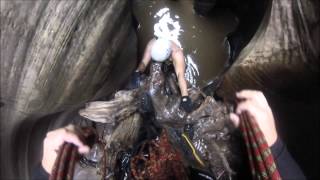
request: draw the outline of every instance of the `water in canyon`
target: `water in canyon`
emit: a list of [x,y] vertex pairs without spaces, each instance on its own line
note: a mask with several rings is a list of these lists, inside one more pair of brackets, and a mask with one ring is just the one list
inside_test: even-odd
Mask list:
[[185,75],[190,84],[197,87],[202,87],[222,71],[224,64],[227,59],[227,51],[224,44],[224,39],[226,35],[234,30],[237,24],[236,17],[229,11],[225,9],[215,9],[210,15],[205,17],[197,14],[194,10],[193,1],[159,1],[155,0],[151,1],[139,0],[135,0],[133,6],[134,14],[138,22],[139,55],[142,56],[145,47],[149,40],[154,37],[164,37],[170,39],[180,46],[183,50],[187,66]]
[[[138,61],[142,56],[147,42],[154,37],[166,37],[177,43],[183,50],[187,64],[186,77],[191,85],[197,87],[203,87],[223,71],[225,63],[228,59],[228,52],[224,42],[226,35],[236,29],[238,22],[235,14],[226,8],[216,8],[207,16],[198,15],[194,10],[193,0],[133,0],[132,5],[133,13],[137,21],[138,49]],[[84,84],[85,89],[75,87],[76,91],[60,88],[61,82],[45,81],[48,86],[48,95],[54,100],[52,104],[56,103],[56,96],[63,102],[68,98],[54,92],[57,91],[75,95],[71,98],[80,102],[68,102],[57,110],[53,111],[51,106],[42,106],[47,108],[36,110],[37,116],[21,120],[22,124],[18,126],[19,134],[15,136],[2,136],[2,143],[7,147],[10,146],[3,141],[11,141],[17,151],[13,153],[15,157],[14,161],[19,162],[15,168],[10,168],[6,160],[3,164],[6,168],[3,172],[9,169],[19,169],[18,175],[24,173],[25,169],[32,170],[33,166],[25,162],[36,164],[40,157],[41,153],[40,143],[44,137],[47,129],[52,129],[63,126],[70,121],[77,123],[86,121],[78,115],[78,106],[82,106],[84,102],[109,99],[111,93],[119,89],[124,82],[118,79],[126,79],[134,69],[135,59],[131,52],[136,50],[135,45],[136,41],[132,28],[128,39],[125,34],[128,23],[123,23],[123,26],[116,26],[113,21],[107,21],[103,23],[107,29],[115,27],[111,32],[116,32],[126,39],[122,44],[115,43],[123,53],[115,66],[111,66],[109,82],[102,81],[86,84],[89,80],[85,80],[83,74],[89,74],[85,77],[92,77],[92,74],[86,71],[81,75],[76,75],[65,66],[57,67],[58,71],[54,71],[49,75],[54,75],[52,79],[58,79],[57,74],[69,81],[65,76],[59,73],[61,69],[73,75],[68,78],[81,77],[81,82],[72,86]],[[271,78],[265,80],[267,89],[266,94],[275,115],[279,132],[285,143],[308,177],[319,177],[318,171],[319,147],[319,123],[318,119],[319,97],[317,89],[300,83],[295,83],[292,89],[287,88],[278,94],[273,93],[273,85],[267,84],[276,80]],[[97,45],[99,54],[113,43],[107,37],[116,37],[115,33],[106,37],[107,31],[95,36],[100,40]],[[9,96],[3,95],[0,106],[2,111],[7,108],[11,110]],[[93,28],[96,24],[87,24],[83,21],[84,25],[76,28],[75,33],[89,34],[83,27]],[[10,124],[18,124],[12,119],[3,118],[2,123],[4,132]],[[105,72],[109,67],[109,63],[104,61],[96,72]],[[245,73],[236,77],[244,81],[235,82],[239,84],[257,79],[246,78]],[[97,61],[88,54],[88,62],[90,69],[95,65],[99,65]],[[41,98],[37,102],[50,102],[50,98]],[[22,25],[22,28],[18,28],[19,35],[21,30],[27,29],[24,23],[16,23]],[[52,26],[56,32],[65,32],[55,28],[59,26]],[[32,120],[37,120],[37,126],[32,125]],[[10,41],[15,43],[14,38],[5,37]],[[281,80],[285,80],[286,74],[281,74]],[[118,19],[113,17],[121,24],[123,16]],[[246,29],[251,22],[241,26]],[[40,87],[39,91],[44,92],[45,87]],[[74,62],[79,62],[77,57],[73,57]],[[93,16],[100,17],[99,14],[90,13]],[[26,44],[28,48],[32,50],[32,45]],[[62,58],[64,63],[71,61]],[[79,38],[71,33],[70,37]],[[84,44],[77,40],[75,44]],[[76,46],[69,49],[81,49]],[[18,35],[15,39],[23,39]],[[8,78],[8,82],[16,81]],[[105,12],[105,9],[101,8],[101,12]],[[55,17],[55,10],[51,16]],[[130,46],[123,46],[123,44],[130,44]],[[124,11],[129,12],[129,7]],[[71,17],[70,22],[75,22]],[[251,8],[250,14],[255,8]],[[40,114],[45,117],[39,118]],[[26,157],[24,152],[29,153]],[[85,95],[85,92],[92,92]],[[128,59],[133,60],[128,63]],[[30,67],[25,68],[30,71]],[[49,18],[46,22],[53,19]],[[27,107],[35,107],[31,105]],[[8,148],[11,152],[12,148]],[[9,157],[6,153],[2,153]]]
[[[134,14],[138,22],[139,55],[141,57],[148,41],[155,36],[166,36],[172,39],[183,48],[184,53],[188,67],[187,66],[186,76],[189,82],[194,86],[203,87],[222,71],[228,56],[224,43],[225,36],[236,29],[238,21],[235,15],[226,9],[215,8],[208,16],[202,16],[195,13],[193,5],[194,1],[180,0],[175,1],[171,0],[155,1],[157,0],[135,0],[133,4]],[[292,88],[287,88],[286,91],[274,93],[272,85],[264,92],[273,110],[277,122],[277,128],[281,137],[288,146],[289,150],[308,177],[318,177],[316,168],[319,167],[315,157],[318,157],[319,147],[318,139],[319,131],[318,111],[319,107],[319,96],[316,89],[320,89],[318,85],[311,86],[307,83],[298,85]],[[272,83],[275,79],[268,79],[265,83]],[[250,22],[241,28],[245,28],[253,23]],[[307,120],[304,124],[300,120]],[[255,30],[251,28],[254,34]]]

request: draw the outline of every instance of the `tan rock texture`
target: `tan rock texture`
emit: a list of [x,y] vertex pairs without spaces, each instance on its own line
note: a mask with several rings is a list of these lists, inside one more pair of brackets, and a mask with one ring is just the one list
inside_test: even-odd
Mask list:
[[[132,23],[132,17],[130,1],[106,0],[69,0],[65,1],[55,0],[27,1],[17,1],[1,0],[1,64],[1,109],[1,179],[16,178],[21,178],[25,179],[28,175],[28,145],[31,140],[29,135],[31,130],[36,131],[31,125],[24,127],[25,134],[19,132],[22,123],[32,122],[42,116],[68,110],[80,106],[85,102],[105,96],[109,94],[121,85],[136,65],[136,45],[137,41]],[[14,145],[17,139],[25,144],[25,149]],[[21,155],[22,150],[25,154]]]
[[235,91],[246,88],[252,88],[266,91],[281,92],[288,90],[296,90],[298,86],[302,87],[307,86],[315,86],[319,82],[320,60],[320,14],[319,16],[320,4],[318,0],[299,0],[295,1],[287,0],[270,0],[268,4],[268,8],[260,26],[254,36],[245,48],[241,52],[239,56],[226,75],[223,83],[220,89],[219,94],[225,97],[231,97]]
[[281,137],[287,145],[289,150],[304,172],[308,179],[320,179],[318,161],[320,148],[319,137],[320,77],[320,1],[316,0],[269,0],[267,9],[263,19],[257,31],[251,40],[241,52],[239,56],[226,74],[218,94],[226,99],[233,99],[235,92],[244,89],[253,89],[262,90],[266,96],[276,118],[277,129]]

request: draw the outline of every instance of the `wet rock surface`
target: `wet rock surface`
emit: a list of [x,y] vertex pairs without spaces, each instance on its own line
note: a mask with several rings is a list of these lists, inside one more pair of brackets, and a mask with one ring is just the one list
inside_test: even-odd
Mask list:
[[[275,0],[271,1],[260,1],[248,0],[239,2],[233,1],[216,1],[215,7],[204,7],[204,10],[217,15],[219,10],[215,8],[222,6],[231,10],[237,16],[239,24],[235,30],[226,37],[229,42],[229,61],[225,64],[231,67],[224,77],[222,86],[218,92],[218,96],[228,99],[232,99],[235,92],[242,89],[257,89],[261,90],[266,94],[275,115],[280,135],[289,146],[289,150],[293,155],[309,178],[317,178],[320,176],[317,170],[319,166],[315,159],[319,159],[320,144],[318,139],[319,135],[318,111],[319,107],[319,36],[319,2],[315,0],[307,1],[279,1]],[[216,91],[222,81],[220,77],[213,78],[213,86],[206,88],[208,94],[215,95],[211,91]],[[155,22],[152,18],[148,20],[148,14],[152,17],[154,10],[158,5],[150,1],[148,10],[143,17],[147,15],[146,21]],[[168,7],[173,10],[178,3],[177,1],[171,1],[161,7]],[[144,26],[142,21],[140,31],[151,36],[153,35]],[[209,48],[212,52],[217,49],[214,45],[216,41],[205,43],[213,46]],[[193,2],[204,5],[207,0],[199,1]],[[208,71],[204,68],[199,73],[204,73]],[[209,65],[206,66],[211,68],[210,73],[215,70]],[[187,41],[181,44],[190,44]],[[201,64],[200,60],[194,62]],[[306,123],[300,121],[307,119]],[[184,9],[190,10],[185,5]],[[191,42],[196,44],[196,39]],[[172,11],[173,14],[180,11]],[[219,70],[223,69],[220,65]]]
[[319,66],[319,38],[319,22],[320,18],[319,13],[320,5],[318,1],[304,1],[275,0],[267,2],[267,7],[266,12],[257,31],[249,42],[240,53],[239,56],[224,77],[223,83],[218,91],[219,95],[230,100],[234,93],[242,89],[256,89],[261,90],[266,94],[275,115],[278,129],[280,135],[288,145],[289,150],[300,165],[308,178],[312,179],[316,179],[320,176],[317,170],[318,162],[314,159],[319,159],[320,144],[319,135],[318,110],[320,106],[319,99]]
[[[121,83],[120,79],[125,79],[130,73],[123,70],[123,66],[133,69],[134,64],[127,63],[128,57],[121,61],[106,61],[112,57],[116,57],[122,44],[130,44],[135,38],[124,40],[128,35],[130,22],[127,11],[127,6],[124,2],[110,1],[103,2],[97,1],[59,1],[47,0],[38,2],[34,1],[19,2],[15,1],[1,1],[1,107],[1,177],[13,177],[13,168],[20,170],[14,176],[26,177],[27,171],[33,168],[26,163],[38,160],[35,156],[39,156],[40,142],[48,128],[55,128],[63,125],[70,121],[76,123],[83,122],[87,125],[93,125],[77,115],[79,105],[91,99],[98,99],[115,90]],[[246,47],[235,60],[233,65],[224,78],[223,84],[219,91],[219,95],[229,99],[235,91],[245,88],[261,89],[266,93],[276,117],[281,136],[288,144],[290,150],[309,178],[315,178],[319,177],[318,169],[319,135],[318,111],[319,107],[319,85],[319,36],[319,2],[315,0],[305,1],[274,1],[267,1],[266,12],[258,31]],[[219,138],[229,133],[221,126],[227,126],[224,121],[216,120],[216,116],[206,111],[202,111],[214,117],[203,116],[201,123],[218,126],[204,131],[200,124],[193,126],[198,133],[193,136],[193,141],[198,142],[199,135],[209,131],[210,138],[216,138],[217,142],[210,147],[213,155],[218,156],[221,151],[229,152],[224,148],[216,150],[216,144],[220,147]],[[218,59],[212,67],[212,61],[199,70],[209,73],[199,79],[206,81],[220,72],[227,57],[226,53],[216,56],[210,56],[209,60]],[[223,50],[220,46],[227,32],[223,31],[221,38],[213,38],[213,41],[205,43],[205,48]],[[140,51],[143,51],[145,42],[152,36],[142,25],[140,31],[146,36],[140,43]],[[189,25],[185,30],[187,36],[193,38],[193,31],[202,30]],[[225,116],[226,110],[224,105],[217,109],[221,114],[221,118]],[[195,54],[201,51],[188,46],[186,50]],[[225,168],[223,158],[218,158],[216,163]],[[217,108],[216,102],[206,99],[207,104]],[[218,17],[212,19],[224,24],[225,19]],[[173,103],[163,103],[163,109],[169,104],[176,105],[177,101],[167,101]],[[248,24],[240,22],[240,29],[245,30]],[[177,7],[174,3],[178,3],[183,1],[170,1],[170,7]],[[206,45],[217,41],[221,43],[215,47]],[[179,8],[190,10],[190,4]],[[206,21],[205,18],[194,18],[200,21]],[[104,125],[98,125],[98,128],[105,129]],[[216,172],[225,172],[217,167]],[[245,9],[245,2],[239,9]],[[215,84],[213,90],[215,91],[219,83]],[[206,55],[200,59],[209,59]],[[253,12],[248,8],[246,12]],[[41,119],[37,121],[35,126],[33,121]],[[133,46],[128,50],[137,48]],[[187,40],[183,43],[190,44]],[[206,160],[211,160],[209,155]]]
[[[292,93],[303,92],[300,90],[305,86],[316,87],[316,83],[319,82],[319,58],[320,54],[319,47],[319,25],[314,24],[319,21],[320,17],[314,13],[319,10],[319,3],[315,1],[308,3],[305,1],[298,1],[294,2],[288,1],[276,1],[268,2],[267,11],[259,28],[247,45],[241,52],[239,56],[226,75],[224,82],[219,93],[223,96],[230,96],[237,90],[249,87],[264,90],[274,91],[272,93],[279,93],[287,91],[288,94]],[[299,83],[301,88],[295,87]],[[307,12],[307,7],[311,8]]]
[[[132,23],[132,18],[130,2],[124,1],[98,1],[73,0],[67,1],[45,0],[43,1],[1,1],[1,104],[1,146],[1,177],[14,178],[28,177],[28,164],[32,158],[27,155],[35,153],[29,150],[29,145],[32,140],[31,131],[38,131],[34,127],[34,123],[41,117],[63,111],[69,111],[92,99],[100,98],[109,94],[119,87],[126,80],[136,63],[136,38]],[[37,144],[37,148],[41,149],[41,145]],[[15,168],[19,172],[12,173]],[[126,56],[121,55],[125,50]]]
[[[228,53],[224,46],[224,39],[227,34],[235,30],[237,26],[237,20],[233,13],[229,9],[223,8],[214,9],[209,16],[202,16],[197,14],[194,10],[194,4],[197,1],[173,1],[169,0],[161,1],[153,0],[149,1],[139,0],[133,0],[133,11],[138,22],[139,53],[141,56],[148,41],[155,36],[170,36],[171,39],[183,49],[187,66],[186,71],[186,79],[194,86],[201,87],[207,84],[208,82],[222,71],[225,62],[228,58]],[[205,0],[201,0],[201,2],[210,2]]]
[[[150,75],[146,77],[139,88],[135,89],[118,91],[111,100],[91,102],[87,104],[86,108],[80,110],[80,115],[89,119],[89,120],[103,124],[100,133],[104,142],[105,160],[101,158],[97,172],[106,172],[104,173],[98,173],[104,177],[124,177],[120,169],[123,166],[116,166],[116,157],[123,151],[129,153],[128,168],[127,176],[138,179],[142,177],[146,178],[157,179],[182,176],[186,179],[191,176],[188,168],[196,168],[207,172],[207,176],[211,176],[217,179],[231,179],[237,176],[237,167],[242,160],[241,150],[239,146],[240,141],[239,136],[235,136],[235,130],[229,119],[229,113],[231,106],[217,101],[212,97],[206,96],[198,89],[193,88],[189,90],[190,97],[198,104],[190,114],[186,113],[180,106],[180,93],[173,93],[177,85],[177,80],[172,76],[165,77],[162,69],[163,63],[152,62],[150,66]],[[152,101],[148,105],[154,107],[147,111],[142,108],[143,98],[146,93]],[[130,125],[130,119],[136,115],[145,123],[133,125]],[[170,169],[175,167],[179,169],[175,172],[169,173]],[[170,80],[172,83],[165,83]],[[85,171],[83,168],[80,172]],[[149,131],[153,129],[156,131]]]

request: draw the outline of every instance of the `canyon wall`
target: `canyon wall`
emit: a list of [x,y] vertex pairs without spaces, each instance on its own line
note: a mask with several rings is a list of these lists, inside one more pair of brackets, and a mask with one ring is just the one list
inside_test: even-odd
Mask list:
[[21,178],[25,179],[28,175],[28,154],[30,150],[29,144],[33,141],[31,134],[36,134],[37,128],[33,128],[35,122],[44,116],[73,109],[82,105],[87,101],[107,96],[120,86],[128,77],[136,65],[136,35],[132,23],[131,5],[129,1],[107,0],[70,0],[66,1],[54,0],[42,0],[40,1],[1,1],[1,78],[1,177],[9,178]]

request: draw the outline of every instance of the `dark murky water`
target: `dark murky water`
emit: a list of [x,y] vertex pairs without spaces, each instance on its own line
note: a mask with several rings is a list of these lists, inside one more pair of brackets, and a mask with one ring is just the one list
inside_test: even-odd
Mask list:
[[198,16],[193,9],[193,1],[189,0],[182,0],[178,1],[166,0],[161,1],[155,0],[135,0],[133,4],[134,13],[139,23],[138,33],[139,43],[139,53],[141,57],[148,41],[155,36],[163,36],[172,40],[182,47],[185,55],[187,65],[186,74],[186,78],[192,85],[202,87],[206,84],[222,70],[227,57],[227,52],[224,46],[224,38],[227,34],[235,29],[237,23],[234,15],[226,10],[218,10],[209,17]]

